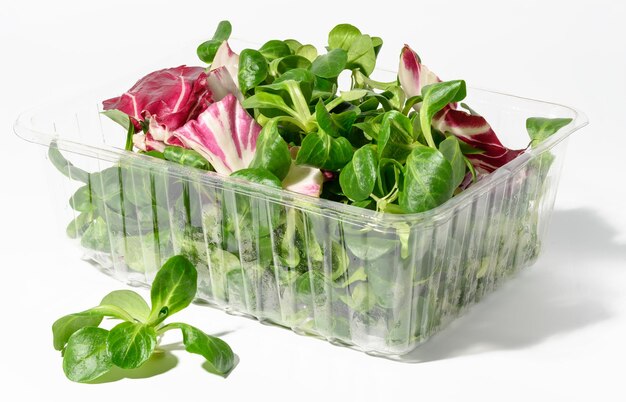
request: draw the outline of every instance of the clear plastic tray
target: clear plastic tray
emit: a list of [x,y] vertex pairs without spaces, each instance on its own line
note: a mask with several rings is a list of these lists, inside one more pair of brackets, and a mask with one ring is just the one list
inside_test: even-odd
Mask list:
[[[14,126],[18,136],[49,147],[53,140],[70,161],[88,172],[108,172],[90,176],[91,191],[102,192],[106,202],[93,206],[99,208],[102,224],[76,238],[86,256],[107,273],[132,285],[149,285],[162,262],[171,255],[183,253],[196,262],[199,273],[198,299],[229,312],[242,314],[374,354],[389,356],[406,354],[522,268],[532,264],[538,256],[553,207],[567,137],[588,122],[583,114],[564,106],[470,88],[466,102],[486,117],[507,147],[525,147],[528,141],[525,125],[526,117],[571,117],[574,121],[539,146],[525,153],[443,205],[423,213],[403,215],[383,214],[347,205],[264,187],[122,150],[126,135],[121,128],[100,114],[97,100],[54,105],[21,115]],[[65,178],[50,165],[51,182],[57,193],[63,216],[68,223],[79,216],[67,202],[90,204],[77,190],[85,184]],[[69,225],[68,234],[80,235],[80,224]]]

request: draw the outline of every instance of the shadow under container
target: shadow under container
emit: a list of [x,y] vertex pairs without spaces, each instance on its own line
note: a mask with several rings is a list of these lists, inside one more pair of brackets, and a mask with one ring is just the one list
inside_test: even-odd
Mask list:
[[50,180],[67,226],[67,234],[83,248],[85,257],[108,274],[129,284],[149,286],[161,264],[173,255],[184,254],[196,265],[199,275],[197,299],[228,312],[245,315],[377,355],[398,356],[411,351],[521,268],[531,265],[537,258],[553,207],[567,136],[588,123],[582,114],[568,107],[470,88],[467,102],[487,118],[505,144],[525,147],[528,141],[524,120],[531,116],[573,118],[571,123],[537,147],[526,152],[439,207],[423,213],[400,215],[381,213],[241,181],[116,148],[125,142],[122,129],[100,114],[98,106],[89,102],[51,107],[21,115],[14,130],[25,139],[48,146],[61,151],[76,167],[64,167],[67,178],[53,169]]

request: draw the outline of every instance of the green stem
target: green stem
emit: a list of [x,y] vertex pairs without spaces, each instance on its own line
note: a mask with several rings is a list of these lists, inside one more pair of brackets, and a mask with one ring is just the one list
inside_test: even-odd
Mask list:
[[125,146],[125,150],[130,151],[132,151],[133,147],[133,136],[135,133],[135,128],[131,120],[129,118],[129,126],[127,132],[126,142]]
[[301,121],[304,122],[308,121],[311,116],[308,105],[300,88],[295,81],[289,82],[288,80],[287,87],[296,112]]
[[365,84],[372,88],[382,90],[387,90],[391,86],[397,85],[396,81],[384,82],[373,80],[357,70],[353,70],[353,77],[356,83],[360,85]]
[[326,106],[327,111],[331,111],[345,101],[341,97],[337,97],[328,103]]

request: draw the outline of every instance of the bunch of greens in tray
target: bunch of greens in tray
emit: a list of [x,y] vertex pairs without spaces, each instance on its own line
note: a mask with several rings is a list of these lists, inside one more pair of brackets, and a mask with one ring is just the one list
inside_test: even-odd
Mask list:
[[[408,45],[401,49],[397,79],[388,83],[376,79],[375,64],[383,44],[382,38],[364,33],[352,25],[341,24],[331,29],[324,49],[292,39],[267,41],[256,49],[241,49],[237,55],[229,46],[230,23],[221,22],[212,38],[198,46],[197,53],[206,66],[179,66],[149,73],[121,96],[104,101],[104,114],[122,126],[120,141],[129,152],[103,171],[87,173],[64,158],[62,142],[50,144],[49,158],[62,173],[81,184],[68,201],[76,214],[66,231],[102,264],[127,269],[146,278],[172,256],[183,255],[198,269],[198,298],[245,313],[348,342],[359,335],[359,324],[368,330],[380,325],[390,348],[425,336],[447,316],[465,307],[497,278],[505,276],[537,255],[538,197],[553,161],[547,152],[523,166],[506,189],[516,196],[503,198],[487,224],[473,219],[480,213],[461,214],[449,232],[438,233],[397,220],[377,226],[325,214],[314,200],[318,197],[386,214],[413,214],[435,209],[526,151],[505,148],[486,119],[464,102],[467,90],[464,80],[441,81]],[[536,147],[572,120],[531,117],[526,122],[531,147]],[[264,197],[282,191],[303,194],[295,203]],[[468,238],[453,238],[454,229],[467,228]],[[481,241],[494,247],[477,248]]]
[[[262,184],[378,211],[396,213],[413,213],[426,211],[444,203],[482,177],[515,158],[523,150],[512,150],[503,146],[486,120],[467,105],[460,103],[466,96],[466,83],[462,80],[442,81],[423,64],[417,54],[407,45],[401,50],[397,81],[385,82],[374,80],[376,59],[384,43],[380,37],[364,33],[352,25],[340,23],[329,32],[326,46],[322,50],[294,39],[269,40],[256,49],[246,48],[235,54],[228,42],[231,24],[223,20],[212,38],[197,48],[198,57],[209,67],[177,67],[154,72],[143,78],[122,96],[104,101],[105,113],[128,130],[127,149],[135,148],[152,156]],[[340,75],[350,80],[350,87],[340,88]]]

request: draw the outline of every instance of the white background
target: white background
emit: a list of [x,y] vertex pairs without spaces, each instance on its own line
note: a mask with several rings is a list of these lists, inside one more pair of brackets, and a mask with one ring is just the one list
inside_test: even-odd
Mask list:
[[[626,133],[624,128],[626,89],[626,8],[621,1],[421,1],[401,2],[293,1],[218,2],[108,1],[91,2],[33,1],[5,2],[0,7],[0,179],[0,400],[63,400],[67,401],[142,400],[329,400],[477,400],[486,401],[587,400],[626,401],[624,366],[626,353]],[[204,307],[192,306],[179,317],[211,333],[223,333],[242,361],[226,380],[202,371],[200,357],[177,351],[165,363],[178,366],[158,376],[143,379],[109,377],[110,383],[83,386],[64,379],[60,354],[52,349],[50,325],[59,316],[95,305],[105,293],[123,286],[85,263],[57,225],[45,180],[50,167],[45,164],[41,147],[24,142],[12,134],[12,122],[20,110],[82,92],[124,76],[137,78],[154,69],[195,61],[195,46],[210,36],[220,18],[232,20],[235,36],[258,42],[291,36],[323,46],[327,31],[339,22],[350,22],[385,39],[380,63],[394,67],[402,44],[409,42],[442,78],[463,78],[471,85],[575,106],[587,113],[592,124],[572,136],[546,249],[536,264],[490,296],[411,355],[419,364],[400,363],[374,357]]]

